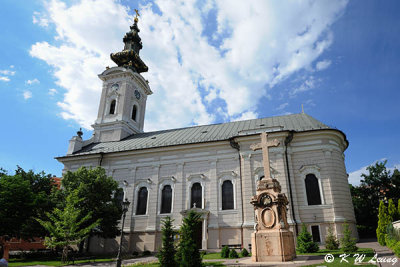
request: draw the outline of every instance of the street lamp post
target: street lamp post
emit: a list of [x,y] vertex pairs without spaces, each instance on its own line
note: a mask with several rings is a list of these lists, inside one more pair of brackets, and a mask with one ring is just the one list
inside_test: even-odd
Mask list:
[[126,214],[127,210],[128,212],[128,208],[130,204],[130,203],[126,197],[125,199],[122,203],[123,212],[122,223],[121,232],[121,236],[118,253],[117,258],[117,262],[116,267],[121,267],[121,257],[122,245],[124,233],[124,226]]

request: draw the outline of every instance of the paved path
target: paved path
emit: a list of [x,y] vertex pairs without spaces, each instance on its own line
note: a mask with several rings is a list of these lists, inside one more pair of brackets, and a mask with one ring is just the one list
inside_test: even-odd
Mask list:
[[[272,262],[267,264],[261,263],[263,264],[252,262],[250,258],[236,259],[230,259],[224,260],[220,259],[212,260],[204,260],[205,263],[215,261],[219,262],[223,261],[226,266],[249,266],[253,267],[264,266],[276,266],[280,267],[285,266],[300,266],[316,264],[321,264],[321,266],[324,266],[324,255],[312,256],[298,255],[294,261],[288,262]],[[363,240],[356,245],[361,248],[371,248],[378,254],[378,258],[382,258],[389,259],[390,262],[377,263],[378,266],[384,267],[395,266],[400,267],[400,259],[396,258],[392,251],[386,247],[380,246],[376,241],[372,240]],[[157,258],[153,256],[144,257],[133,259],[123,260],[122,265],[129,265],[140,262],[150,262],[157,261]],[[101,266],[108,267],[115,266],[116,262],[106,262],[102,263],[82,264],[70,265],[68,267],[78,266],[82,267]],[[393,265],[394,259],[397,259],[397,262]]]
[[[369,241],[370,240],[366,240],[358,243],[357,244],[358,247],[363,248],[371,248],[378,254],[378,258],[390,260],[390,262],[382,262],[378,263],[378,266],[384,267],[395,266],[400,266],[400,259],[396,257],[392,251],[388,248],[380,245],[377,241],[373,240]],[[393,264],[394,260],[397,263]]]

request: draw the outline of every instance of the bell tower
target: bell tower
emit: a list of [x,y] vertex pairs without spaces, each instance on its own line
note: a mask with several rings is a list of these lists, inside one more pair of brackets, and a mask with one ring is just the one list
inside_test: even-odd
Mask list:
[[94,129],[94,142],[118,141],[132,134],[143,132],[147,96],[153,94],[147,82],[140,73],[148,71],[148,68],[139,56],[139,52],[142,47],[141,39],[138,34],[140,30],[137,25],[138,21],[138,13],[134,20],[134,24],[130,27],[130,31],[126,33],[123,39],[124,45],[123,51],[111,54],[110,57],[117,65],[117,67],[108,68],[98,76],[103,82],[102,93],[97,118],[95,122],[92,126]]

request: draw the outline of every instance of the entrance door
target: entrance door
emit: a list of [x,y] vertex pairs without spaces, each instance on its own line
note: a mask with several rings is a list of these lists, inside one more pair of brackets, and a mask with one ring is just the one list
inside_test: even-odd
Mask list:
[[198,222],[195,229],[194,236],[198,249],[202,249],[202,225],[203,221],[202,220]]
[[315,242],[321,243],[319,242],[321,242],[319,230],[319,226],[317,225],[313,225],[315,226],[311,226],[312,235],[314,243]]

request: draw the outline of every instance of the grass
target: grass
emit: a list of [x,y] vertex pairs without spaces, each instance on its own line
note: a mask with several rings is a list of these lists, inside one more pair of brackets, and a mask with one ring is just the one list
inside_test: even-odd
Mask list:
[[[128,265],[123,265],[125,266],[129,266],[129,267],[133,266],[148,267],[160,267],[160,264],[157,262],[151,262],[147,263],[139,263]],[[219,262],[203,262],[203,266],[213,266],[220,267],[225,266],[222,261],[217,261]]]
[[[9,266],[31,266],[35,265],[56,266],[61,266],[70,265],[73,263],[71,262],[65,264],[62,264],[60,260],[48,259],[50,260],[28,260],[10,259]],[[83,260],[77,260],[74,262],[75,264],[82,263],[104,262],[113,261],[113,259],[111,258],[103,258],[103,259]]]
[[[222,259],[221,254],[220,252],[217,252],[213,253],[208,253],[203,256],[203,259],[206,260],[212,260],[216,259],[227,260],[231,258],[223,258]],[[239,252],[238,254],[239,258],[243,258]],[[247,256],[250,257],[250,256],[251,255]]]
[[362,266],[377,266],[374,264],[368,264],[368,261],[374,256],[374,252],[373,249],[367,248],[360,248],[354,253],[345,253],[346,255],[350,254],[351,255],[345,259],[349,262],[347,263],[344,261],[341,262],[341,258],[339,256],[343,254],[344,254],[344,252],[340,250],[332,250],[322,249],[319,251],[315,253],[297,253],[297,255],[326,256],[324,255],[331,254],[334,256],[334,260],[332,263],[328,263],[323,260],[323,263],[316,264],[312,265],[303,265],[308,267],[315,266],[321,266],[321,264],[324,266],[355,266],[355,260],[356,258],[354,256],[356,253],[360,255],[364,254],[366,256],[365,257],[362,262]]

